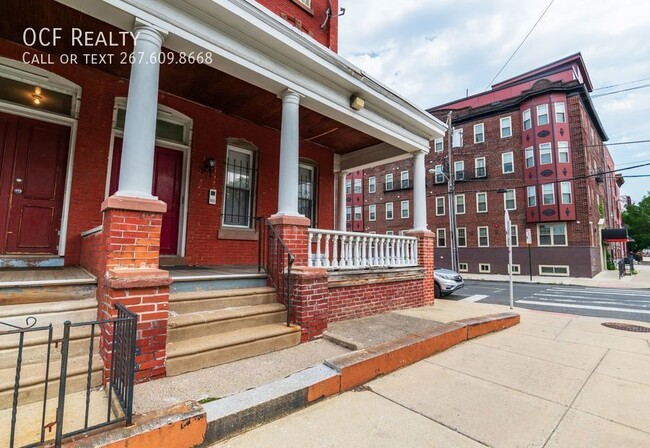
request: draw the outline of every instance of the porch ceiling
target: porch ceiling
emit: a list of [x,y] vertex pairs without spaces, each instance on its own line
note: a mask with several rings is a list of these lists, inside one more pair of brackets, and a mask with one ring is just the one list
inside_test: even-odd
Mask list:
[[[281,121],[281,101],[275,94],[209,66],[203,65],[177,64],[179,65],[161,65],[160,90],[201,104],[273,129],[279,129]],[[23,33],[26,28],[36,29],[58,27],[63,28],[62,39],[57,45],[47,47],[37,44],[32,49],[56,55],[84,52],[71,44],[69,29],[74,28],[117,35],[121,29],[52,0],[3,0],[0,4],[0,46],[3,38],[19,44],[23,44]],[[335,153],[344,154],[382,143],[378,139],[305,107],[300,108],[300,134],[301,138],[332,149]],[[132,51],[132,40],[127,38],[125,46],[92,48],[92,53],[113,54],[112,63],[93,63],[92,67],[120,78],[129,79],[130,65],[120,63],[120,53]]]

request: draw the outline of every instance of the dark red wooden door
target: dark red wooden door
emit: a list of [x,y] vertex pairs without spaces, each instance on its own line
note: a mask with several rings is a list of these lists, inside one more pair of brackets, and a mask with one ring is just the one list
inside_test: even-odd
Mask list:
[[[179,232],[181,209],[182,172],[183,160],[183,152],[156,146],[155,150],[153,183],[152,188],[152,194],[167,204],[167,210],[163,217],[161,232],[160,253],[164,255],[174,255],[178,253]],[[111,182],[109,192],[111,194],[115,193],[118,187],[122,148],[122,139],[116,137],[113,152],[113,157],[111,173]]]
[[1,253],[50,254],[57,254],[65,188],[66,166],[70,134],[70,127],[43,122],[37,120],[0,113],[0,138],[2,165],[0,180],[0,210],[5,217],[0,223],[5,232],[0,249]]

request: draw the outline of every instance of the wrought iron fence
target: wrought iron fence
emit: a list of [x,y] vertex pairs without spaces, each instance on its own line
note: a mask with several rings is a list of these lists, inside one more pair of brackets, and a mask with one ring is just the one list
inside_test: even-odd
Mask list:
[[292,287],[291,270],[295,259],[277,231],[269,222],[267,218],[261,217],[257,217],[256,222],[259,235],[258,246],[258,272],[265,271],[270,282],[277,291],[281,301],[287,307],[287,326],[291,325]]
[[[12,330],[0,332],[0,337],[17,336],[19,341],[14,348],[17,352],[11,409],[11,421],[8,428],[0,428],[0,435],[9,431],[8,446],[12,448],[16,445],[17,423],[22,403],[21,394],[26,397],[30,393],[28,388],[34,388],[34,380],[29,384],[21,384],[25,350],[45,349],[46,355],[43,367],[42,395],[42,399],[37,398],[36,402],[41,402],[41,418],[39,435],[36,440],[31,440],[21,446],[31,447],[41,445],[48,442],[59,448],[63,439],[89,431],[122,422],[129,426],[132,422],[134,377],[137,329],[137,315],[117,303],[117,317],[112,319],[75,323],[66,320],[63,327],[63,335],[61,339],[53,339],[53,324],[37,327],[35,317],[27,317],[25,328],[2,322],[0,324],[11,326]],[[83,354],[83,342],[88,331],[89,336],[87,348],[87,361],[84,372],[77,369],[73,375],[85,378],[83,425],[80,417],[74,419],[74,426],[79,428],[66,431],[64,419],[66,412],[66,390],[69,377],[68,372],[70,365],[70,345],[72,340]],[[91,399],[92,392],[96,391],[103,381],[104,370],[103,362],[98,368],[94,365],[97,346],[95,339],[102,332],[111,335],[110,351],[105,347],[100,348],[111,357],[111,366],[104,385],[106,401],[106,418],[96,417],[101,411],[98,407],[97,400],[93,403]],[[49,390],[58,381],[57,407],[54,421],[47,423]],[[52,359],[60,344],[60,371],[58,379],[52,369]],[[52,427],[56,428],[53,441],[48,434]],[[46,340],[39,339],[39,333],[45,333]],[[102,382],[96,378],[101,375]]]

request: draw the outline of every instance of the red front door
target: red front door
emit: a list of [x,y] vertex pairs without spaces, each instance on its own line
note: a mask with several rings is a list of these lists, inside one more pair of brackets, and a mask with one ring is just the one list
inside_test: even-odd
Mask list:
[[[163,217],[161,232],[160,253],[164,255],[174,255],[178,253],[179,232],[181,209],[181,199],[183,152],[160,147],[156,147],[155,152],[152,194],[167,204],[167,210]],[[116,137],[113,152],[113,156],[109,194],[115,193],[118,189],[120,165],[122,150],[122,139]]]
[[70,127],[43,122],[37,120],[0,113],[0,160],[2,164],[0,171],[0,228],[4,230],[0,243],[0,253],[27,254],[57,254],[65,187],[66,165],[70,134]]

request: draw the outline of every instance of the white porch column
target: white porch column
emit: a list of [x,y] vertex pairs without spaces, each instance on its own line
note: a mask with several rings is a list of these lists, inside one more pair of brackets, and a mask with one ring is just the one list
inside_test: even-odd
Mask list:
[[286,90],[280,95],[282,100],[282,112],[281,133],[279,179],[278,210],[276,216],[281,216],[285,215],[294,216],[301,216],[298,212],[299,157],[299,109],[300,95],[292,90]]
[[425,158],[425,154],[422,150],[413,155],[414,161],[414,178],[413,195],[414,201],[413,208],[413,215],[414,219],[413,230],[427,230],[427,215],[426,192],[426,179]]
[[337,212],[338,221],[337,224],[337,230],[342,231],[346,231],[346,177],[348,173],[347,171],[340,171],[338,174],[338,189]]
[[161,50],[166,33],[144,22],[136,21],[133,32],[136,37],[134,52],[137,57],[131,68],[126,113],[119,183],[119,187],[116,195],[155,199],[151,194],[153,173],[159,77],[158,55]]

